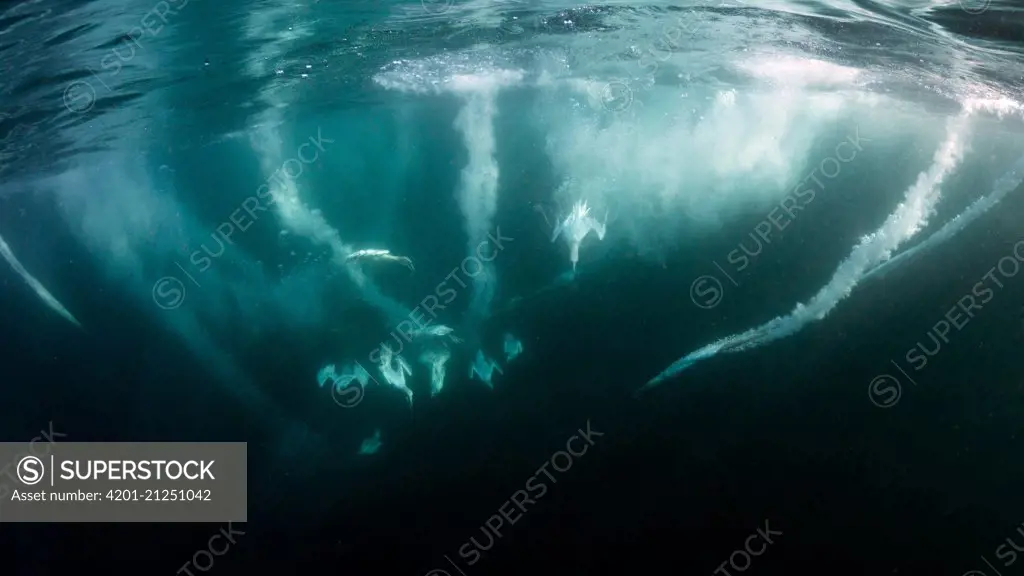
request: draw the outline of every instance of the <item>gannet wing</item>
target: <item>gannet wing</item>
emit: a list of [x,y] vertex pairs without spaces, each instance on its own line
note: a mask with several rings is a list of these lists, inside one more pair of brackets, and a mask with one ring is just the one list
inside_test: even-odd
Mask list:
[[361,363],[356,362],[353,369],[351,371],[355,378],[359,381],[361,385],[365,387],[369,383],[370,376],[367,370],[363,367]]
[[330,364],[325,366],[318,371],[317,378],[319,386],[322,387],[329,380],[334,380],[336,377],[335,366],[334,364]]
[[336,379],[334,385],[336,390],[340,390],[346,388],[351,385],[352,381],[357,379],[355,374],[345,373]]
[[568,222],[568,218],[559,222],[554,229],[553,234],[551,240],[552,242],[556,241],[559,236],[562,232]]
[[482,380],[484,380],[484,376],[480,369],[486,365],[483,358],[482,353],[479,349],[472,363],[471,362],[469,373],[469,378],[473,379],[474,375],[478,377]]
[[400,389],[404,389],[404,373],[399,370],[395,370],[389,366],[387,367],[382,367],[381,370],[382,374],[387,382],[393,387]]
[[593,218],[588,216],[586,219],[588,229],[594,231],[597,235],[599,240],[603,240],[606,232],[606,223],[600,222]]

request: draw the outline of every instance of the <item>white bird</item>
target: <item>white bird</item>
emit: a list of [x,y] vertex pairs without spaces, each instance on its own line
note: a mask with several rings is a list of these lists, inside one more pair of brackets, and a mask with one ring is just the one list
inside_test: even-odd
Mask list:
[[410,335],[414,339],[425,336],[434,337],[448,337],[453,343],[460,343],[464,342],[461,338],[453,334],[454,329],[445,325],[438,325],[434,326],[430,326],[419,329],[413,330]]
[[443,387],[446,374],[446,365],[451,356],[451,352],[446,348],[443,347],[438,349],[429,349],[423,352],[420,357],[420,361],[430,366],[431,372],[431,397],[435,396],[440,393]]
[[336,389],[340,390],[349,386],[353,380],[357,381],[365,388],[368,384],[370,380],[370,375],[360,363],[356,362],[345,365],[341,374],[337,373],[335,365],[331,364],[325,366],[318,372],[317,377],[319,386],[322,387],[327,381],[332,381]]
[[364,249],[353,252],[345,258],[345,262],[356,262],[366,260],[388,262],[395,262],[407,267],[411,271],[415,271],[413,264],[410,258],[391,254],[389,250],[379,249]]
[[359,452],[359,455],[371,455],[376,453],[382,445],[381,438],[381,429],[375,429],[374,434],[371,436],[364,439],[361,444]]
[[506,355],[506,361],[509,362],[516,358],[523,352],[523,346],[521,342],[510,333],[506,333],[504,336],[504,351]]
[[482,350],[478,350],[474,361],[470,368],[470,379],[475,375],[490,388],[493,389],[492,377],[495,370],[500,374],[504,373],[495,361],[487,358],[483,355]]
[[413,391],[407,386],[405,376],[412,373],[411,367],[405,359],[399,355],[394,355],[390,348],[386,345],[381,347],[380,360],[380,371],[389,384],[403,392],[407,397],[410,407],[412,407],[413,397]]
[[584,238],[592,231],[596,233],[599,240],[603,240],[606,232],[607,211],[603,222],[599,222],[590,216],[590,209],[585,201],[577,201],[569,215],[555,228],[552,238],[553,243],[564,231],[564,237],[570,248],[570,260],[572,264],[573,271],[575,271],[579,258],[579,247]]

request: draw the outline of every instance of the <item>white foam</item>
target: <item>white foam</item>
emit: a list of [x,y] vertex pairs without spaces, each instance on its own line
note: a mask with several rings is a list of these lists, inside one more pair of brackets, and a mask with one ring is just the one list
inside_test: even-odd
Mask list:
[[388,64],[373,78],[375,83],[388,90],[418,94],[467,93],[493,93],[499,89],[520,84],[524,81],[525,73],[521,70],[503,67],[480,61],[478,57],[467,54],[447,55],[415,60],[396,60]]
[[851,86],[863,78],[864,72],[858,69],[839,65],[825,61],[789,55],[765,54],[757,57],[745,59],[737,64],[740,69],[758,78],[789,86],[829,88],[839,88]]
[[973,109],[965,109],[962,113],[948,122],[945,139],[935,153],[931,167],[920,173],[914,184],[906,191],[904,199],[876,231],[862,238],[849,255],[838,267],[831,280],[806,303],[797,304],[791,313],[746,331],[720,339],[689,354],[678,360],[646,384],[641,390],[653,387],[687,369],[698,361],[712,357],[721,352],[736,352],[755,348],[796,333],[809,323],[822,319],[848,296],[861,279],[874,267],[887,260],[895,249],[911,238],[925,226],[940,198],[939,186],[962,159],[969,118]]
[[[487,239],[497,207],[499,169],[495,156],[494,117],[496,113],[496,96],[494,91],[499,84],[486,81],[465,81],[461,84],[464,90],[466,86],[483,87],[485,91],[473,91],[463,92],[465,103],[455,121],[455,127],[462,134],[469,156],[467,164],[462,170],[458,195],[459,206],[464,216],[467,238],[467,253],[471,258]],[[494,266],[489,262],[481,262],[483,271],[472,278],[474,291],[471,309],[477,317],[486,313],[493,297],[496,274]]]
[[593,83],[581,81],[567,84],[590,105],[565,108],[564,92],[554,89],[537,101],[538,123],[548,131],[547,150],[557,176],[567,182],[556,193],[555,203],[566,208],[582,196],[601,213],[607,210],[614,214],[616,235],[631,242],[639,253],[659,258],[667,243],[677,241],[681,231],[698,235],[711,234],[729,220],[745,213],[765,211],[789,194],[796,180],[811,170],[806,165],[810,150],[819,144],[823,133],[869,104],[849,94],[776,90],[745,92],[726,90],[704,92],[698,87],[684,92],[659,90],[636,96],[632,104],[618,113],[603,110],[594,100],[600,100]]
[[[455,129],[461,134],[468,153],[468,161],[461,174],[457,198],[464,217],[467,237],[467,254],[474,258],[486,241],[497,208],[499,168],[495,156],[496,144],[494,130],[494,120],[497,113],[497,94],[502,89],[521,84],[525,75],[521,70],[505,69],[472,60],[465,54],[415,60],[396,60],[374,77],[374,81],[386,89],[423,94],[453,93],[464,101],[454,123]],[[496,268],[489,262],[481,262],[482,270],[473,277],[473,295],[469,308],[473,317],[479,319],[487,315],[497,285]]]
[[[1015,164],[994,183],[990,193],[976,200],[966,209],[946,223],[942,228],[917,245],[874,267],[865,275],[865,279],[882,275],[903,264],[907,261],[943,243],[951,238],[1004,199],[1006,195],[1017,188],[1024,179],[1024,155]],[[994,98],[969,98],[965,100],[964,109],[970,113],[985,112],[993,114],[1001,119],[1010,114],[1024,115],[1024,106],[1010,98],[998,96]]]
[[864,279],[880,276],[904,264],[909,260],[949,240],[975,220],[1002,201],[1008,193],[1016,189],[1024,179],[1024,156],[1022,156],[1011,169],[996,181],[991,192],[985,196],[974,201],[969,207],[946,223],[942,228],[917,245],[878,265],[865,274]]
[[[279,174],[286,157],[282,152],[280,128],[282,121],[280,109],[286,104],[286,94],[269,92],[261,96],[269,106],[260,123],[250,133],[250,141],[265,174],[275,210],[284,226],[293,233],[330,249],[335,263],[344,270],[350,279],[359,289],[364,300],[382,310],[391,322],[397,322],[408,316],[409,310],[396,301],[388,297],[357,267],[345,266],[344,261],[355,250],[342,240],[338,231],[327,222],[320,211],[307,206],[303,200],[295,180]],[[274,42],[261,42],[258,54],[248,59],[247,64],[251,75],[261,76],[270,72],[271,59],[282,57],[293,43],[311,35],[307,27],[292,23],[294,8],[289,7],[252,11],[247,22],[246,31],[247,37],[253,40],[265,40],[272,36]]]
[[492,93],[501,88],[513,86],[522,82],[524,75],[522,71],[514,70],[495,70],[484,73],[464,74],[456,74],[451,77],[449,84],[451,90],[458,93]]
[[70,322],[80,328],[82,327],[78,320],[48,291],[45,286],[27,271],[14,254],[4,239],[0,235],[0,254],[12,267],[17,274],[27,283],[46,305],[55,311]]
[[284,226],[293,233],[330,249],[336,265],[342,269],[359,289],[364,300],[378,308],[388,316],[389,321],[397,322],[407,317],[410,311],[398,302],[382,293],[372,280],[358,267],[344,265],[346,258],[353,253],[354,248],[342,240],[338,231],[327,222],[320,211],[307,206],[301,197],[296,180],[280,175],[279,171],[285,158],[282,152],[276,119],[279,113],[275,110],[268,110],[269,121],[254,130],[251,134],[251,143],[259,158],[262,169],[267,178],[267,184],[274,208]]

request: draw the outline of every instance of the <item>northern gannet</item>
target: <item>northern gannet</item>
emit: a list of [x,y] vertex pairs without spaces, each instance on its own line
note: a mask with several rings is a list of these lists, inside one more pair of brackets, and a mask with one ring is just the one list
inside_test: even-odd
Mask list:
[[381,439],[381,433],[380,429],[375,429],[374,434],[371,436],[364,439],[361,444],[358,455],[371,455],[376,453],[380,448],[382,444]]
[[482,350],[478,350],[474,361],[470,368],[470,379],[475,375],[492,390],[493,386],[492,380],[493,372],[497,371],[500,375],[504,373],[495,361],[487,358],[483,355]]
[[[362,400],[365,394],[366,388],[371,379],[376,383],[376,379],[373,379],[360,363],[356,362],[347,364],[339,375],[334,364],[327,365],[320,369],[317,374],[318,386],[323,387],[327,382],[331,382],[331,395],[337,405],[348,408],[358,405]],[[359,383],[358,387],[353,385],[354,381]]]
[[509,362],[513,360],[523,352],[523,346],[521,342],[510,333],[505,333],[504,338],[504,350],[506,357],[506,361]]
[[585,201],[577,201],[569,215],[555,228],[552,238],[553,243],[564,232],[565,241],[570,245],[570,259],[574,272],[579,258],[579,248],[582,241],[592,230],[596,233],[599,240],[603,240],[606,230],[607,212],[603,222],[597,222],[590,214],[590,210]]
[[368,384],[370,377],[369,373],[364,369],[360,363],[357,362],[346,365],[341,374],[337,373],[335,365],[331,364],[324,366],[318,373],[317,377],[320,388],[328,381],[333,381],[336,389],[341,389],[349,386],[353,380],[357,381],[364,387]]
[[406,395],[411,409],[413,400],[413,392],[406,384],[405,376],[412,373],[411,367],[405,359],[399,355],[394,355],[390,348],[386,344],[381,348],[379,368],[382,374],[389,384],[403,392]]
[[391,254],[389,250],[375,249],[366,249],[356,251],[348,255],[345,259],[346,262],[355,262],[365,260],[392,262],[400,263],[410,269],[410,271],[415,271],[413,264],[410,258]]
[[430,326],[414,330],[409,334],[413,339],[425,336],[434,337],[448,337],[453,343],[462,343],[463,341],[460,337],[453,335],[454,329],[445,325],[438,325],[434,326]]
[[430,366],[431,372],[431,397],[435,396],[443,390],[444,381],[446,374],[446,365],[451,356],[451,352],[446,348],[443,347],[438,349],[429,349],[423,352],[420,357],[420,361]]

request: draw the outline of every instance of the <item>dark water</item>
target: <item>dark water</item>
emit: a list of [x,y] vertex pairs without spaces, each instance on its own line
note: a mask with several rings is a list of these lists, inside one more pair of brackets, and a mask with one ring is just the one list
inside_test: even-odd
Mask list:
[[[1024,373],[1024,274],[1018,274],[1024,144],[1024,11],[1007,2],[637,4],[312,2],[211,3],[169,2],[158,32],[147,4],[12,2],[0,11],[0,233],[19,262],[0,271],[0,440],[23,443],[51,428],[72,441],[246,441],[249,447],[249,523],[232,525],[7,525],[0,527],[8,572],[19,576],[89,570],[151,574],[248,573],[458,574],[789,573],[1012,575],[1024,568],[1024,502],[1017,496]],[[456,295],[434,321],[456,329],[444,390],[431,398],[429,372],[409,344],[413,409],[396,389],[371,385],[357,407],[341,407],[315,376],[326,363],[364,362],[383,381],[369,358],[406,315],[444,285]],[[566,243],[551,241],[552,226],[582,197],[609,219],[607,238],[587,237],[571,281]],[[776,221],[797,183],[857,136],[866,142],[782,227]],[[494,298],[487,301],[461,267],[475,246],[473,227],[510,239],[494,260]],[[636,390],[682,356],[748,329],[772,341],[714,355],[641,395]],[[362,247],[384,247],[414,259],[416,272],[381,265],[361,284],[338,259]],[[477,348],[502,362],[492,389],[466,375]],[[260,208],[228,243],[216,231],[252,197]],[[39,281],[81,327],[47,304],[17,267]],[[523,356],[505,362],[501,343],[508,332],[524,343]],[[916,246],[926,247],[871,278],[869,269]],[[302,173],[265,187],[271,174],[290,160]],[[869,265],[858,269],[856,247],[885,244]],[[359,455],[361,443],[379,429],[382,445],[376,454]],[[822,317],[801,321],[797,304],[821,304]],[[291,161],[313,141],[314,161]],[[948,223],[967,223],[943,241]]]

